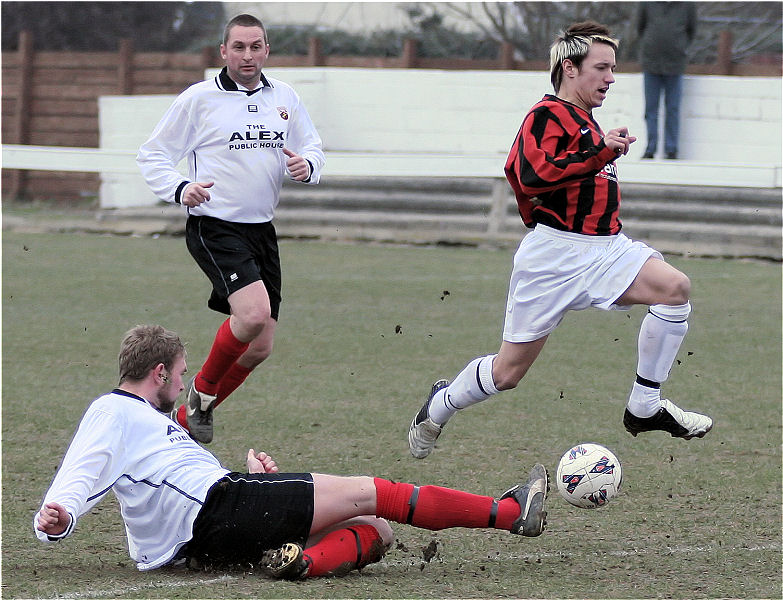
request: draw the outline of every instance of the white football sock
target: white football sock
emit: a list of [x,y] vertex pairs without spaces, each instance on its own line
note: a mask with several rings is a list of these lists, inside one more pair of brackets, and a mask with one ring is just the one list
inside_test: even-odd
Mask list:
[[639,334],[638,347],[637,379],[633,386],[628,403],[629,411],[639,417],[652,416],[660,407],[660,384],[666,381],[676,358],[677,353],[688,330],[687,319],[691,310],[690,302],[682,305],[654,305],[649,307],[649,311],[642,322]]
[[448,387],[438,391],[431,401],[429,409],[429,416],[436,423],[443,425],[459,410],[480,402],[499,392],[494,383],[492,375],[492,365],[496,354],[477,358],[472,361],[459,373]]
[[628,411],[637,417],[642,418],[650,417],[656,414],[661,406],[661,401],[660,388],[653,388],[645,386],[635,381],[627,404]]

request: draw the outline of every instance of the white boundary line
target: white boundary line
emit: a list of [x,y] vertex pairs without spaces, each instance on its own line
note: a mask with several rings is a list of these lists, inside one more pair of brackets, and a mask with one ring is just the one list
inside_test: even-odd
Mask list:
[[[74,600],[85,598],[92,598],[111,597],[137,591],[153,589],[172,589],[176,588],[217,584],[242,579],[240,575],[225,575],[207,579],[190,579],[186,581],[162,582],[151,582],[147,584],[104,590],[91,590],[58,595],[57,599]],[[781,552],[782,548],[780,543],[769,544],[746,547],[740,546],[678,546],[666,548],[669,554],[685,554],[734,551],[756,552],[761,551],[774,551]],[[574,555],[578,553],[556,552],[534,553],[515,555],[497,555],[481,557],[480,561],[534,560],[542,558],[558,558],[568,555]],[[590,552],[593,556],[606,555],[619,557],[640,556],[661,552],[661,549],[643,549],[629,551],[623,550],[604,552]],[[396,567],[417,565],[421,562],[413,559],[401,560],[383,561],[370,567],[374,569],[387,569]],[[478,557],[466,560],[460,560],[460,565],[467,566],[479,561]]]

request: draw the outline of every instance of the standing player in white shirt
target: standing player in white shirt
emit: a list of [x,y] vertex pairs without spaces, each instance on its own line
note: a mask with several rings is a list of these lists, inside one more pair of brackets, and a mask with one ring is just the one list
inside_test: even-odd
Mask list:
[[493,528],[528,537],[538,536],[544,531],[546,513],[544,505],[549,482],[543,465],[535,465],[527,479],[496,498],[430,485],[415,485],[374,477],[344,477],[314,473],[280,473],[276,462],[264,452],[247,451],[247,472],[231,472],[167,416],[182,389],[186,365],[185,347],[177,335],[159,326],[143,325],[130,330],[123,339],[119,356],[120,385],[115,390],[96,399],[87,409],[38,512],[32,522],[38,539],[53,543],[73,534],[77,521],[112,490],[118,500],[128,540],[128,551],[140,570],[149,570],[184,559],[192,566],[260,565],[273,577],[292,579],[344,574],[381,559],[395,538],[387,519],[432,531],[452,527]]
[[[137,163],[150,188],[162,199],[187,206],[186,240],[188,249],[213,286],[208,307],[230,316],[219,328],[205,363],[188,385],[185,404],[172,415],[198,442],[209,443],[213,437],[213,409],[239,386],[272,351],[281,298],[281,274],[276,233],[272,221],[284,178],[316,185],[325,160],[321,140],[303,104],[292,87],[261,73],[270,51],[263,22],[244,13],[228,21],[220,50],[226,66],[217,77],[195,84],[179,95],[138,152]],[[185,180],[175,166],[187,156],[190,176]]]

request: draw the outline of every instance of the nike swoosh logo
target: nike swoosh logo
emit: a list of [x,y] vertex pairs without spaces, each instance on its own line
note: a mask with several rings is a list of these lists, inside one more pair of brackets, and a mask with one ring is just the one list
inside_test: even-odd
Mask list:
[[584,127],[586,128],[580,128],[580,133],[583,135],[587,134],[590,132],[589,128]]

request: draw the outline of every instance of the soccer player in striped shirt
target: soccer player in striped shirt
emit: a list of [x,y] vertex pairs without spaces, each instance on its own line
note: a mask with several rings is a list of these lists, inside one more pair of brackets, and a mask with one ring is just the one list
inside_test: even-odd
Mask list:
[[414,458],[428,457],[445,424],[458,411],[518,385],[543,348],[548,337],[568,311],[594,307],[606,310],[625,310],[638,303],[650,307],[639,332],[637,372],[623,417],[624,427],[634,436],[641,432],[660,430],[682,438],[703,437],[713,426],[711,417],[684,410],[661,396],[660,388],[669,373],[688,328],[690,282],[686,275],[664,261],[659,252],[621,233],[620,196],[616,160],[625,155],[635,139],[624,126],[604,132],[593,117],[592,110],[602,105],[614,80],[616,41],[605,26],[591,21],[574,24],[559,34],[551,48],[550,68],[554,94],[548,94],[527,113],[507,159],[505,174],[516,196],[522,220],[534,230],[524,237],[516,253],[508,292],[503,339],[498,353],[473,359],[452,381],[437,380],[426,401],[409,427],[409,447]]

